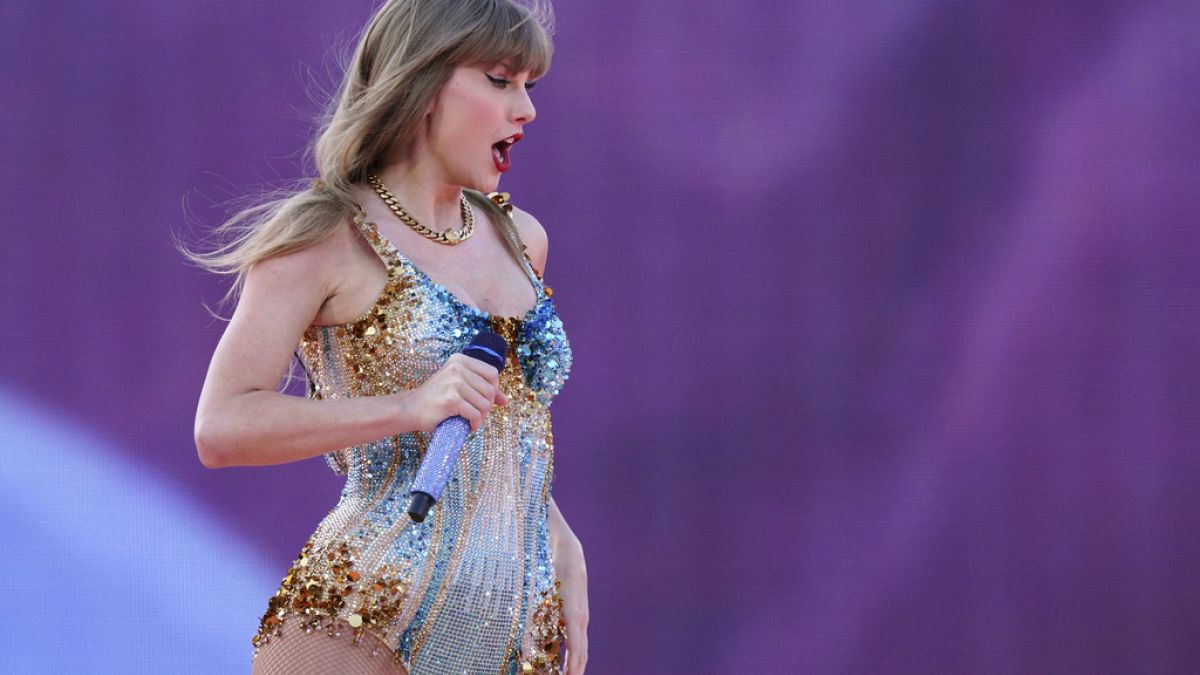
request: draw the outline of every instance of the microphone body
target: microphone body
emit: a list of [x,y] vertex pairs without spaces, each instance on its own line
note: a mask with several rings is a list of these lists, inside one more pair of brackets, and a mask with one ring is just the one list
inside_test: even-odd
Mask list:
[[[429,511],[441,496],[470,430],[470,423],[461,416],[455,415],[442,421],[434,430],[428,448],[416,475],[410,493],[410,502],[408,513],[414,522],[423,522]],[[480,332],[464,350],[464,354],[488,363],[503,371],[508,347],[506,341],[494,332],[485,330]]]

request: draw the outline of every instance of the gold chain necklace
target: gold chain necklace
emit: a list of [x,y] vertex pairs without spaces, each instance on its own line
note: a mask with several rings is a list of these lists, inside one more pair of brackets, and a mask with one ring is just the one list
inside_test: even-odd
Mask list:
[[439,243],[447,245],[455,245],[464,241],[473,234],[474,226],[474,218],[473,213],[465,196],[460,194],[460,201],[464,225],[460,229],[441,232],[434,231],[419,223],[401,207],[395,197],[375,174],[367,175],[368,183],[397,217],[412,229],[427,238]]

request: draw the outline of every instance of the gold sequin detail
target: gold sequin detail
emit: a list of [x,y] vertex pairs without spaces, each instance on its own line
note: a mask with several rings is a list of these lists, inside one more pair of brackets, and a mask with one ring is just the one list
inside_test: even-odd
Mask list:
[[532,618],[532,626],[529,627],[533,648],[531,653],[521,655],[522,672],[540,675],[561,675],[564,664],[565,628],[562,600],[558,592],[561,585],[559,581],[555,580],[554,591],[544,594],[543,598]]
[[[316,551],[311,542],[304,547],[276,593],[271,599],[252,643],[257,648],[263,646],[272,638],[280,635],[283,621],[289,614],[302,617],[301,627],[308,633],[322,629],[332,636],[345,629],[358,638],[366,631],[373,631],[382,638],[382,631],[400,612],[406,596],[406,586],[395,569],[385,566],[368,580],[355,569],[355,554],[347,543],[340,543],[333,550]],[[344,624],[337,617],[346,606],[348,598],[352,598],[352,612]]]

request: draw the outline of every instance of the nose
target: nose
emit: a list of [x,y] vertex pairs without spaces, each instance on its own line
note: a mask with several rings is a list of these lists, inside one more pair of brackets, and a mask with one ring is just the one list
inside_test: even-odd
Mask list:
[[520,87],[521,93],[518,101],[515,106],[513,118],[515,122],[522,124],[532,122],[536,117],[536,109],[533,104],[528,91],[524,87]]

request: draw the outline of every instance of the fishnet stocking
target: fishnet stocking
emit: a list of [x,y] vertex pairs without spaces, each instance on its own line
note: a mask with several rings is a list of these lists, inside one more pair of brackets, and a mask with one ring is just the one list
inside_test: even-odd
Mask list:
[[408,675],[403,667],[394,661],[392,651],[378,639],[369,634],[364,635],[361,643],[356,644],[352,635],[331,637],[322,630],[306,634],[299,626],[299,619],[291,616],[282,626],[282,635],[272,637],[268,643],[262,646],[253,661],[252,675]]

